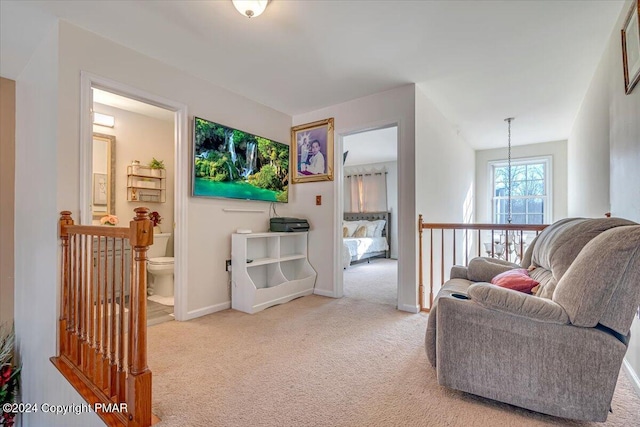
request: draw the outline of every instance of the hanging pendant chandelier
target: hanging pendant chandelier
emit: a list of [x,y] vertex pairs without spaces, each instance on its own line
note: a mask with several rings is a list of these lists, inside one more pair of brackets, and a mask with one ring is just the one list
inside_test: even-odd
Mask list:
[[511,154],[511,122],[515,119],[512,117],[504,119],[508,124],[508,161],[507,172],[508,176],[507,181],[507,193],[508,197],[507,212],[507,223],[510,224],[512,223],[512,202],[511,198],[512,194],[511,192],[512,182]]

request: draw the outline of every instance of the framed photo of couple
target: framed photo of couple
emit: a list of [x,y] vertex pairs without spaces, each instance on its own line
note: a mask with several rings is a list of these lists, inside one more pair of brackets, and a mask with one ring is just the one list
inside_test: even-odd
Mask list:
[[291,140],[292,154],[291,163],[295,166],[290,169],[292,178],[292,183],[298,183],[320,181],[333,181],[333,175],[334,118],[327,119],[293,127],[291,131]]

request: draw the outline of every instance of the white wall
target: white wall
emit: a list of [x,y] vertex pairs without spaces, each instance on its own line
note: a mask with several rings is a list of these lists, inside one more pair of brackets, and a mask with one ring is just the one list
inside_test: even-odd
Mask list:
[[[115,128],[93,125],[93,133],[100,133],[116,136],[115,177],[115,213],[119,218],[122,224],[127,224],[135,216],[134,209],[140,206],[146,206],[152,211],[156,211],[161,215],[162,219],[160,226],[163,232],[172,232],[174,217],[174,183],[175,179],[174,144],[174,121],[165,121],[106,105],[95,103],[94,108],[96,112],[115,116]],[[127,201],[127,165],[130,165],[132,160],[139,160],[142,165],[147,165],[153,157],[159,160],[163,160],[166,168],[166,203],[136,202]]]
[[[398,196],[398,213],[397,217],[400,245],[398,249],[398,307],[402,310],[417,311],[416,272],[415,202],[415,162],[414,157],[415,85],[407,85],[398,88],[293,117],[293,124],[297,125],[334,117],[335,123],[336,146],[334,152],[342,153],[342,136],[366,130],[370,130],[398,123],[398,186],[400,190]],[[302,216],[309,218],[312,228],[309,238],[311,263],[318,272],[318,279],[316,285],[316,293],[334,296],[341,296],[342,284],[342,268],[339,261],[342,245],[342,229],[341,225],[342,211],[343,168],[341,155],[334,157],[334,181],[297,184],[292,186],[296,191],[302,191]],[[315,206],[315,195],[323,195],[323,206]],[[329,228],[335,231],[330,234],[326,233]]]
[[[71,210],[75,218],[79,219],[79,128],[80,71],[84,70],[187,105],[190,113],[217,121],[282,142],[288,142],[291,123],[290,117],[234,94],[64,22],[60,22],[48,34],[17,81],[16,172],[16,238],[16,328],[19,352],[22,358],[22,401],[29,402],[67,404],[84,402],[47,359],[57,353],[56,342],[60,277],[59,273],[57,223],[60,210]],[[266,230],[268,226],[268,203],[189,198],[188,211],[188,306],[192,316],[231,306],[224,260],[230,258],[230,234],[239,227]],[[24,426],[86,426],[102,424],[94,414],[52,416],[41,412],[24,418]],[[278,213],[294,216],[300,191],[293,190],[290,195],[291,204],[279,206]],[[222,211],[223,207],[264,209],[261,214],[229,214]]]
[[[568,160],[567,168],[568,174],[568,216],[601,217],[611,209],[610,202],[610,185],[609,110],[609,81],[612,64],[606,58],[610,53],[604,57],[594,76],[572,128],[567,144]],[[614,31],[618,36],[620,32]]]
[[[387,208],[390,213],[390,233],[391,237],[390,242],[390,257],[394,259],[398,259],[398,222],[396,218],[398,211],[398,175],[397,160],[391,162],[387,162],[367,164],[352,166],[348,166],[344,168],[343,176],[364,171],[370,171],[374,170],[379,171],[386,170],[387,202]],[[345,211],[350,211],[349,207],[346,203],[350,200],[350,194],[344,190],[343,195]]]
[[[551,219],[547,222],[551,223],[558,220],[567,217],[567,141],[557,141],[551,142],[525,145],[512,147],[512,159],[516,159],[531,157],[552,156],[552,167],[553,193]],[[477,196],[476,207],[476,220],[481,223],[485,222],[492,223],[491,212],[491,186],[489,181],[490,177],[488,162],[507,159],[507,148],[506,148],[476,151],[476,192]]]
[[[62,404],[80,404],[84,402],[48,359],[57,354],[56,340],[58,313],[57,307],[59,279],[57,222],[61,209],[56,196],[65,189],[64,184],[59,178],[62,173],[77,172],[77,168],[70,168],[67,153],[58,146],[58,108],[60,97],[58,87],[58,25],[50,29],[23,71],[17,79],[16,90],[16,140],[15,245],[15,316],[18,350],[22,365],[21,380],[21,397],[23,402]],[[94,413],[68,416],[52,416],[41,411],[23,416],[23,426],[97,426],[102,424]]]
[[[291,117],[229,92],[223,89],[67,23],[60,22],[60,91],[66,95],[60,99],[60,125],[59,150],[66,153],[68,164],[79,164],[79,110],[80,70],[86,71],[188,106],[190,118],[196,116],[205,118],[278,141],[287,143],[290,137]],[[230,258],[231,234],[238,228],[249,228],[255,231],[268,230],[269,203],[219,199],[189,198],[186,206],[179,207],[187,210],[187,293],[188,315],[192,317],[230,307],[229,276],[225,271],[225,260]],[[60,174],[65,183],[65,191],[58,194],[59,204],[77,215],[79,207],[79,186],[78,173],[75,168],[68,168]],[[301,202],[301,190],[291,187],[289,205],[278,205],[278,214],[297,217],[297,207]],[[259,209],[264,213],[225,213],[222,208]]]
[[[629,95],[625,95],[624,89],[620,40],[620,29],[633,2],[627,1],[621,13],[576,119],[568,141],[570,181],[569,186],[569,214],[599,217],[610,208],[612,215],[640,222],[640,128],[640,85]],[[632,325],[630,345],[626,357],[636,376],[640,376],[640,321],[637,317]],[[638,390],[640,394],[640,383],[636,383]]]
[[[424,222],[474,222],[474,202],[475,152],[464,140],[430,100],[419,86],[416,91],[416,148],[415,152],[416,170],[416,190],[415,195],[417,212],[411,224],[415,235],[417,226],[417,214],[422,214]],[[434,277],[434,295],[445,278]],[[428,264],[425,256],[424,263],[426,275]],[[426,290],[426,304],[428,307],[428,290]]]

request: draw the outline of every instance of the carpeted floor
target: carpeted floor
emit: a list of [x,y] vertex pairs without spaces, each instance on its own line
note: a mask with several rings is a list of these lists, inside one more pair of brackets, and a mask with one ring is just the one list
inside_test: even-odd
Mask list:
[[395,260],[380,258],[373,258],[368,264],[365,260],[355,264],[344,270],[343,276],[344,282],[344,293],[345,297],[361,301],[366,301],[370,303],[386,305],[393,307],[397,307],[397,261]]
[[149,366],[153,373],[153,410],[162,420],[157,427],[182,426],[382,426],[626,426],[640,425],[640,401],[623,371],[620,376],[612,404],[613,410],[606,423],[581,423],[547,416],[441,387],[437,383],[435,373],[426,360],[424,338],[427,315],[405,313],[396,310],[395,262],[377,260],[351,267],[345,271],[345,298],[333,299],[312,295],[251,315],[231,310],[227,310],[187,322],[168,322],[149,328]]

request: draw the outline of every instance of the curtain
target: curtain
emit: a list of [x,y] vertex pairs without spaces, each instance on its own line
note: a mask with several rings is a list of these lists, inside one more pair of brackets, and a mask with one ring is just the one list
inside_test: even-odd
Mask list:
[[374,212],[387,210],[387,195],[386,172],[372,172],[368,173],[354,174],[345,176],[344,201],[345,210],[352,212]]

